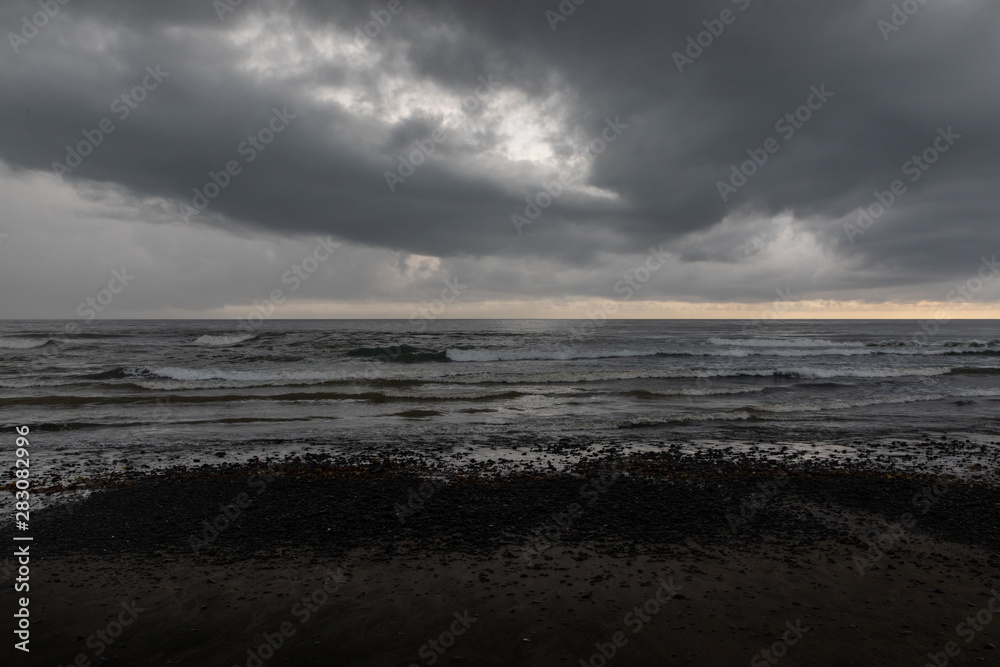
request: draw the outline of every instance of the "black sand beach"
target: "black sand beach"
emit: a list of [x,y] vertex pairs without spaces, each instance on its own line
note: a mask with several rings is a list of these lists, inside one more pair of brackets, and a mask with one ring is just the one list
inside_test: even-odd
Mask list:
[[338,458],[302,455],[285,460],[109,476],[84,501],[40,511],[34,518],[32,552],[32,664],[211,665],[705,665],[887,665],[998,664],[1000,556],[995,454],[961,441],[940,441],[922,446],[941,458],[969,460],[949,475],[905,472],[879,461],[831,462],[722,452],[592,456],[568,471],[512,471],[499,462],[462,467],[402,456]]

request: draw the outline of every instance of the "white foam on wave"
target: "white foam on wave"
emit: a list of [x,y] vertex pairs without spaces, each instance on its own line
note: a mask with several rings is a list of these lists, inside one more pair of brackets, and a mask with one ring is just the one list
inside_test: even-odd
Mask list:
[[258,371],[219,370],[210,368],[200,369],[177,367],[165,367],[152,370],[153,375],[172,380],[193,382],[206,381],[263,382],[276,382],[320,381],[331,380],[350,379],[349,373],[325,371],[292,371],[288,370]]
[[951,373],[953,369],[949,367],[920,367],[918,368],[877,368],[855,369],[820,369],[810,368],[788,369],[784,374],[793,374],[802,378],[812,379],[843,378],[870,378],[874,379],[885,378],[912,377],[932,377]]
[[455,362],[486,362],[509,361],[593,359],[652,356],[655,352],[629,350],[592,351],[590,352],[578,350],[544,350],[524,349],[502,350],[471,349],[450,349],[445,353],[448,359]]
[[937,401],[958,398],[984,398],[1000,396],[1000,390],[974,389],[942,394],[904,395],[859,399],[836,399],[814,402],[804,402],[754,406],[755,410],[778,413],[801,412],[829,410],[838,410],[881,405],[901,404],[917,402]]
[[[201,369],[176,367],[129,369],[129,374],[143,379],[137,384],[149,388],[199,388],[203,389],[266,386],[286,386],[344,382],[364,382],[386,380],[418,380],[432,383],[438,376],[428,375],[413,377],[407,375],[408,368],[387,370],[367,363],[364,367],[346,367],[341,369],[308,371],[289,370],[243,371],[206,368]],[[169,381],[181,384],[162,387],[154,383]]]
[[[134,385],[144,389],[155,391],[173,391],[215,389],[241,389],[255,387],[273,386],[275,383],[262,382],[258,383],[251,383],[232,381],[192,381],[172,380],[136,381]],[[276,383],[280,385],[284,383]]]
[[[800,367],[779,369],[740,369],[636,370],[606,371],[566,371],[547,373],[515,374],[493,377],[483,375],[472,382],[526,383],[564,383],[617,381],[643,379],[675,379],[743,377],[782,377],[811,379],[844,378],[887,378],[922,376],[929,377],[951,373],[953,369],[949,367],[913,368],[823,369],[819,368]],[[464,381],[456,378],[457,383]]]
[[0,387],[16,389],[25,388],[46,387],[67,384],[63,382],[47,380],[26,379],[24,380],[0,380]]
[[625,422],[617,423],[618,427],[650,427],[670,425],[679,423],[713,421],[740,421],[750,419],[754,416],[748,412],[740,410],[727,412],[706,412],[686,414],[681,414],[664,418],[645,418],[637,417]]
[[[595,370],[591,371],[561,371],[546,373],[523,373],[496,375],[482,373],[465,376],[453,376],[446,378],[451,382],[471,384],[490,383],[521,384],[575,383],[633,380],[638,379],[657,379],[702,377],[697,371],[649,370]],[[723,377],[723,371],[714,376]],[[724,373],[731,376],[737,373]]]
[[722,349],[706,352],[702,356],[746,357],[759,356],[804,357],[845,356],[865,356],[869,355],[892,356],[924,356],[949,355],[957,352],[970,353],[988,353],[992,350],[979,348],[957,349],[934,348],[930,349],[920,348],[856,347],[822,348],[784,348],[778,347],[766,348],[750,349],[742,348]]
[[863,347],[865,343],[852,341],[844,342],[838,342],[822,339],[797,338],[793,339],[772,339],[740,338],[736,339],[724,338],[711,338],[707,341],[713,345],[719,345],[762,348],[773,347]]
[[825,339],[796,338],[782,339],[744,338],[722,338],[714,337],[707,340],[710,345],[738,348],[723,353],[741,352],[740,348],[752,348],[762,350],[777,348],[766,353],[778,355],[781,348],[828,348],[816,354],[945,354],[956,351],[988,351],[988,348],[997,347],[1000,340],[984,341],[978,340],[917,342],[910,340],[854,341],[833,341]]
[[54,340],[50,338],[0,338],[0,349],[30,349],[43,346]]
[[878,350],[867,348],[844,347],[840,348],[787,348],[775,347],[771,348],[763,347],[751,349],[740,348],[713,350],[705,353],[701,356],[749,357],[754,356],[812,357],[827,356],[859,356],[879,354],[888,354]]
[[[651,369],[560,371],[544,373],[496,373],[479,370],[472,372],[447,372],[443,366],[431,373],[427,367],[393,369],[389,372],[379,367],[367,365],[363,367],[348,367],[331,370],[279,370],[245,371],[224,369],[171,367],[155,368],[129,368],[127,374],[140,380],[138,386],[152,390],[218,389],[261,386],[283,386],[381,381],[415,381],[419,383],[470,385],[487,384],[568,384],[655,379],[696,379],[754,377],[800,378],[805,379],[858,378],[886,379],[908,377],[930,377],[951,373],[951,367],[905,368],[828,369],[807,367],[776,369]],[[760,387],[732,388],[698,388],[685,391],[710,391],[758,392]]]
[[638,390],[645,394],[663,396],[703,396],[726,395],[734,395],[756,393],[762,393],[766,387],[751,387],[740,387],[698,388],[685,388],[670,390]]
[[246,341],[255,338],[255,334],[240,334],[238,335],[203,335],[194,341],[194,344],[200,345],[217,346],[226,346],[238,344]]

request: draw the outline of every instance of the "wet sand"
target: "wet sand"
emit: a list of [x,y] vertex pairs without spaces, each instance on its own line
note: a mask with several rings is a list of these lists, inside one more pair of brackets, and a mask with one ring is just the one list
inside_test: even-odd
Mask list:
[[[1000,610],[1000,493],[990,479],[892,472],[851,464],[780,462],[715,454],[694,457],[665,453],[640,457],[604,455],[560,473],[441,469],[379,457],[368,461],[309,458],[116,477],[79,504],[34,515],[32,552],[32,664],[211,665],[770,665],[921,665],[947,658],[949,664],[999,664]],[[0,602],[12,609],[12,591],[5,585]]]

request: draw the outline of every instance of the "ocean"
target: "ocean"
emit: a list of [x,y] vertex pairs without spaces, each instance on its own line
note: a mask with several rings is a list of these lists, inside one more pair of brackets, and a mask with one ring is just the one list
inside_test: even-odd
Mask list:
[[598,445],[637,449],[677,445],[731,447],[755,442],[782,448],[803,447],[818,455],[862,441],[925,439],[930,433],[986,442],[1000,434],[1000,321],[951,321],[929,336],[913,321],[692,321],[440,320],[415,324],[398,320],[269,321],[241,331],[230,321],[94,321],[69,334],[62,321],[7,321],[0,323],[0,400],[3,429],[28,424],[42,465],[47,462],[64,479],[116,470],[202,464],[317,451],[344,453],[391,450],[459,452],[472,461],[529,455],[515,444],[537,439],[586,438]]

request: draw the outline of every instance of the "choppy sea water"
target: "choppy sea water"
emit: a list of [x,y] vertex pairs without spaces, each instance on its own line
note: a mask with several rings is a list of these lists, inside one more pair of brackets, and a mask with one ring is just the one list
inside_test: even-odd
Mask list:
[[674,442],[847,442],[859,438],[916,438],[928,433],[997,440],[1000,426],[1000,321],[952,321],[926,336],[913,321],[635,321],[443,320],[419,325],[397,320],[270,321],[249,332],[222,321],[96,321],[69,335],[60,321],[9,321],[0,323],[0,421],[5,429],[28,424],[46,452],[68,470],[215,460],[215,452],[226,451],[228,459],[325,447],[348,452],[355,446],[404,447],[414,442],[439,441],[488,458],[510,438],[584,435],[639,448]]

